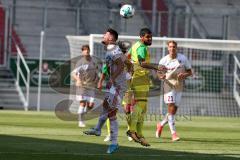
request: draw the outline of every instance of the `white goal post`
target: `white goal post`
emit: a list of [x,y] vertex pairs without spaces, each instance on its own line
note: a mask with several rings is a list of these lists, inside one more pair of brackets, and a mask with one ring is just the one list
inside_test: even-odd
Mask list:
[[[188,78],[185,82],[185,89],[183,95],[181,106],[178,112],[180,114],[207,115],[214,116],[239,116],[240,112],[239,107],[237,103],[237,99],[235,99],[233,90],[234,88],[234,58],[232,57],[239,55],[240,51],[240,41],[234,40],[224,40],[202,39],[179,38],[161,37],[153,37],[153,41],[150,47],[151,63],[158,63],[161,58],[162,57],[167,54],[167,42],[170,40],[175,40],[178,44],[178,51],[186,55],[190,61],[192,65],[194,73],[193,77]],[[66,36],[69,43],[71,58],[81,55],[81,46],[84,44],[89,44],[92,56],[93,55],[103,59],[105,54],[103,46],[101,42],[103,35],[97,34],[91,34],[88,36]],[[158,97],[149,97],[149,104],[148,113],[156,113],[163,114],[167,111]],[[119,41],[127,41],[133,43],[139,40],[139,36],[135,36],[119,35]]]
[[233,90],[234,96],[239,106],[240,106],[240,62],[238,58],[236,57],[238,56],[234,56],[234,62],[235,60],[234,67],[234,83]]

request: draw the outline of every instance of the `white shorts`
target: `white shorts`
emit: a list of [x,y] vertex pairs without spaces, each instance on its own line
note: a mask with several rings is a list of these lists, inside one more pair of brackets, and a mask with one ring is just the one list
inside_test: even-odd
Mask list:
[[86,101],[90,103],[93,103],[94,101],[94,97],[84,96],[80,95],[76,95],[76,100],[81,102],[82,101]]
[[182,93],[183,92],[177,92],[174,90],[173,90],[169,92],[164,94],[164,101],[166,104],[173,103],[177,106],[179,107],[181,101]]
[[93,103],[95,98],[94,99],[95,96],[95,92],[93,90],[89,90],[87,91],[80,93],[82,94],[77,94],[76,96],[76,100],[79,101],[86,101],[92,103]]
[[121,106],[122,104],[122,102],[123,96],[126,90],[126,86],[125,88],[123,84],[120,88],[120,86],[118,87],[111,86],[111,88],[109,89],[107,89],[107,91],[105,95],[105,99],[106,99],[110,107],[117,107],[117,108]]

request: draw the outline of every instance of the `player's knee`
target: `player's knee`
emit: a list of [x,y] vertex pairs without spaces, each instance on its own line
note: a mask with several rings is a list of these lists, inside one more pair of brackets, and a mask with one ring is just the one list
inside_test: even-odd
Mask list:
[[172,115],[176,114],[177,108],[174,103],[170,103],[169,105],[168,103],[168,113],[172,114]]
[[132,109],[131,111],[131,104],[127,104],[125,107],[125,113],[127,114],[131,113]]
[[94,103],[90,102],[88,105],[88,108],[91,109],[94,107]]
[[85,107],[86,105],[86,101],[80,101],[80,106],[81,106]]
[[89,110],[93,109],[93,106],[88,106],[88,110]]
[[115,110],[111,110],[108,114],[108,118],[111,120],[113,120],[117,119],[117,115],[116,117],[117,113],[117,109],[113,109]]
[[168,103],[168,108],[174,108],[175,106],[175,104],[173,103]]

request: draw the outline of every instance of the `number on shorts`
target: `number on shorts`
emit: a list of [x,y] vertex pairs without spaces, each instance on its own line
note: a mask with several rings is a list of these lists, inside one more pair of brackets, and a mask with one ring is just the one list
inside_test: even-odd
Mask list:
[[168,102],[173,102],[173,96],[168,96]]

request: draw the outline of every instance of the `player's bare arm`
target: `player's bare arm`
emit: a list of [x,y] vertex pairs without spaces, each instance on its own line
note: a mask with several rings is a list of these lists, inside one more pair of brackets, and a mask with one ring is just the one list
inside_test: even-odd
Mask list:
[[76,86],[82,86],[82,83],[78,75],[74,73],[72,76],[72,77],[75,82]]
[[125,59],[124,64],[126,65],[127,69],[127,70],[129,73],[133,73],[133,65],[130,61],[129,59]]
[[193,70],[190,69],[186,70],[186,72],[182,73],[180,73],[178,74],[178,78],[179,80],[183,80],[190,76],[192,76],[192,71]]
[[150,69],[158,71],[166,71],[166,67],[163,66],[159,67],[158,64],[151,64],[144,61],[146,60],[142,59],[140,61],[139,59],[140,66],[147,69]]
[[97,88],[100,90],[102,89],[102,85],[105,78],[105,75],[106,74],[102,73],[98,82]]
[[158,70],[158,65],[156,64],[151,64],[144,62],[146,61],[141,61],[140,64],[141,67],[148,69]]

